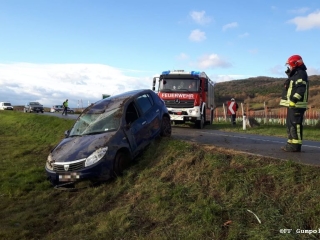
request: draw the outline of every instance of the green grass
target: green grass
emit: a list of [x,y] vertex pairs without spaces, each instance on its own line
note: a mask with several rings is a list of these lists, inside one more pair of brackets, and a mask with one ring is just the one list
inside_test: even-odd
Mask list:
[[[206,147],[171,139],[156,140],[135,163],[125,172],[124,176],[95,187],[85,188],[75,191],[62,191],[53,188],[46,179],[44,167],[47,156],[51,148],[63,138],[63,132],[72,126],[73,121],[35,114],[25,114],[17,112],[0,112],[0,168],[0,239],[153,239],[270,239],[318,239],[320,234],[295,234],[296,229],[318,229],[320,221],[320,176],[320,168],[301,165],[288,161],[283,161],[240,154],[231,150],[213,147]],[[278,232],[283,228],[292,229],[293,233],[282,234]],[[253,213],[260,219],[260,223]]]

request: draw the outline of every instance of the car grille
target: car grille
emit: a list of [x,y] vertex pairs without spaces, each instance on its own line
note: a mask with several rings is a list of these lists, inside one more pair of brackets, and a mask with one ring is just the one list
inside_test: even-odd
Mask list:
[[85,160],[87,159],[83,159],[79,160],[71,162],[57,163],[53,163],[53,170],[56,172],[63,172],[63,173],[67,172],[71,172],[78,171],[84,168],[85,166]]
[[181,99],[182,100],[178,99],[180,100],[165,100],[165,104],[167,108],[193,108],[194,106],[194,101],[193,99],[189,100]]

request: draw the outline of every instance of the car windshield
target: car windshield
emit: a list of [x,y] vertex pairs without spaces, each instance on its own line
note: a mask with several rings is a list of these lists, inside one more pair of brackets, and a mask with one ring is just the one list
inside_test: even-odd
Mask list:
[[30,105],[40,105],[39,102],[30,102]]
[[11,106],[11,103],[4,103],[4,106]]
[[104,132],[113,131],[118,129],[120,125],[120,121],[122,116],[122,109],[120,108],[114,108],[112,109],[106,109],[102,112],[93,111],[89,111],[85,113],[80,116],[71,130],[69,136],[77,136],[103,133]]

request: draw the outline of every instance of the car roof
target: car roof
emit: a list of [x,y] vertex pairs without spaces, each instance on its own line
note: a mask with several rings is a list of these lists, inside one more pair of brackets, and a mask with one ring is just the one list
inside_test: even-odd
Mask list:
[[109,97],[98,101],[93,104],[87,108],[87,111],[90,111],[90,109],[95,108],[99,108],[99,104],[101,106],[105,106],[111,104],[112,102],[115,103],[119,104],[124,103],[124,104],[129,100],[134,98],[144,93],[148,93],[152,95],[153,97],[156,95],[152,90],[148,89],[140,89],[138,90],[134,90],[122,93],[115,95]]
[[139,90],[134,90],[126,92],[111,96],[107,98],[103,99],[97,102],[109,101],[111,100],[124,101],[129,98],[138,96],[139,95],[143,93],[155,93],[152,90],[148,89],[137,89]]

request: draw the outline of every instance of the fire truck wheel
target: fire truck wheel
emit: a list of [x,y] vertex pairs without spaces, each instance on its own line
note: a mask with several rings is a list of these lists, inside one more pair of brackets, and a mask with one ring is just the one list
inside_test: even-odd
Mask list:
[[161,137],[170,137],[171,135],[171,131],[172,131],[171,127],[171,123],[169,117],[165,116],[162,119],[160,134]]
[[204,128],[205,120],[205,119],[203,114],[201,117],[201,120],[197,120],[196,123],[196,127],[200,129],[203,129]]

